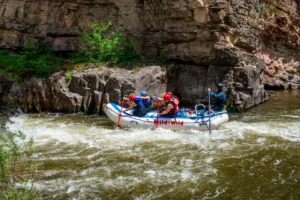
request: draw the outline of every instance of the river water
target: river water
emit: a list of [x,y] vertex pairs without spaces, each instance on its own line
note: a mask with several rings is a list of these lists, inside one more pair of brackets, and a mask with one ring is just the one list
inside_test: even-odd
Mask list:
[[206,131],[202,132],[194,130],[178,131],[173,131],[161,128],[153,130],[147,129],[113,129],[104,117],[79,115],[53,114],[33,114],[13,117],[5,124],[10,131],[21,131],[35,140],[34,151],[34,159],[40,164],[39,171],[39,181],[35,182],[36,189],[42,194],[44,199],[120,199],[137,200],[170,199],[174,200],[193,199],[300,199],[300,91],[281,91],[270,94],[270,100],[242,114],[231,116],[229,123],[223,125],[217,130],[213,130],[211,135]]

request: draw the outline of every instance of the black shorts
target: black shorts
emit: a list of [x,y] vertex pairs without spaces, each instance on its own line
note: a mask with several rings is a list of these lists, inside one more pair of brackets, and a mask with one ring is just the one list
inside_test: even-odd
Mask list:
[[141,107],[137,108],[134,112],[133,110],[133,115],[141,117],[145,116],[147,113],[148,109],[144,107]]

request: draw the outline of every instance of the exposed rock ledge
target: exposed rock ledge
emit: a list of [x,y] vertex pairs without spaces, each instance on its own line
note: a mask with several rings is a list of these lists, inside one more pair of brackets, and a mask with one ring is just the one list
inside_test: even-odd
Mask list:
[[5,77],[1,77],[0,82],[0,91],[1,105],[8,106],[14,108],[19,108],[26,112],[39,112],[43,111],[56,112],[75,112],[82,111],[90,113],[97,113],[101,114],[101,108],[103,104],[112,101],[120,103],[122,97],[131,93],[139,93],[143,90],[147,90],[151,95],[158,96],[163,95],[165,91],[173,91],[181,97],[181,100],[195,100],[203,98],[207,95],[207,88],[214,88],[215,81],[221,81],[227,83],[228,87],[232,88],[232,103],[240,106],[245,109],[253,106],[265,101],[267,97],[262,85],[260,83],[259,77],[262,71],[251,64],[243,67],[234,69],[232,67],[208,66],[210,67],[190,65],[192,66],[171,65],[165,71],[159,66],[150,66],[143,68],[138,71],[131,71],[124,69],[113,69],[105,67],[101,69],[97,68],[90,68],[79,72],[74,69],[71,81],[66,81],[65,72],[56,73],[47,79],[39,79],[35,78],[25,79],[19,82],[9,82]]

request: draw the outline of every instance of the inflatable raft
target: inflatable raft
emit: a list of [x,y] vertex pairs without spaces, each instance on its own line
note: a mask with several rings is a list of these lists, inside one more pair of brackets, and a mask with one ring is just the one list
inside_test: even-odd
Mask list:
[[[114,103],[109,103],[104,107],[104,111],[108,118],[113,122],[117,124],[119,120],[120,127],[141,127],[150,128],[161,127],[170,129],[175,130],[183,129],[187,129],[208,130],[209,128],[209,120],[211,125],[211,129],[215,129],[224,123],[228,122],[229,118],[226,109],[219,112],[215,112],[211,111],[210,116],[207,110],[204,114],[204,116],[200,116],[200,110],[196,107],[200,105],[204,107],[202,104],[196,105],[194,110],[191,114],[191,110],[180,109],[175,118],[171,118],[164,116],[157,116],[157,111],[155,110],[148,112],[145,116],[141,117],[136,116],[132,115],[132,110],[126,112],[122,112],[120,116],[121,106]],[[126,110],[123,107],[122,110]]]

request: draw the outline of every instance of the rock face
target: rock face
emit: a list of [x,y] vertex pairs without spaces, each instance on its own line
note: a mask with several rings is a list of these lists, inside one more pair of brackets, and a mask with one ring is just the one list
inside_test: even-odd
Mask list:
[[17,107],[26,112],[39,112],[43,111],[62,112],[76,112],[81,111],[89,113],[101,113],[101,106],[105,103],[113,101],[119,103],[122,98],[132,93],[139,94],[142,90],[147,90],[150,94],[158,96],[163,94],[166,89],[166,84],[161,82],[164,78],[165,74],[159,66],[150,66],[134,72],[123,69],[119,69],[115,70],[110,68],[103,67],[102,69],[96,68],[92,68],[78,72],[74,70],[71,80],[66,80],[66,72],[62,72],[54,74],[47,79],[38,79],[34,78],[12,83],[1,77],[2,82],[0,84],[1,105],[7,105],[10,107]]
[[[71,0],[66,1],[58,0],[12,0],[8,1],[0,0],[0,23],[1,27],[0,48],[17,49],[23,46],[26,37],[30,36],[37,40],[43,40],[51,43],[53,51],[72,51],[78,49],[77,34],[83,31],[90,31],[90,25],[93,20],[106,21],[110,19],[115,27],[132,38],[133,43],[139,53],[145,56],[155,56],[166,54],[168,58],[181,64],[170,66],[166,73],[168,90],[176,91],[183,99],[196,99],[204,95],[208,87],[212,87],[215,81],[220,81],[226,84],[232,91],[234,104],[247,108],[262,102],[267,99],[264,89],[296,89],[300,87],[300,21],[299,16],[300,4],[299,0],[281,1],[274,6],[282,13],[278,15],[272,8],[270,1],[266,1],[267,12],[261,16],[263,5],[260,0],[246,0],[242,1],[232,0],[166,0],[162,1],[152,0]],[[65,111],[74,111],[83,106],[88,108],[92,105],[100,106],[99,102],[103,102],[103,94],[109,92],[110,100],[121,100],[122,92],[129,90],[140,92],[139,86],[144,79],[137,79],[124,87],[121,79],[113,78],[118,73],[111,73],[109,81],[99,77],[108,77],[99,73],[97,78],[92,75],[83,75],[84,79],[75,73],[70,84],[66,88],[68,96],[59,87],[63,84],[56,74],[48,80],[24,80],[20,85],[31,87],[27,92],[39,97],[32,100],[28,97],[28,104],[22,106],[31,110],[32,102],[44,102],[40,107],[58,110],[63,110],[71,104],[72,108]],[[13,98],[9,100],[21,104],[16,91],[15,95],[3,95],[2,102],[10,103],[5,98]],[[157,85],[153,86],[147,85],[147,89],[158,94],[157,90],[162,91],[166,88]],[[76,90],[75,79],[85,87],[81,91]],[[58,94],[51,101],[43,99],[49,97],[47,92]],[[3,82],[13,88],[12,92],[19,88],[16,84]],[[149,75],[151,80],[155,80],[156,73]],[[39,92],[42,86],[45,94]],[[105,90],[100,89],[106,82]]]
[[266,65],[263,75],[263,83],[267,89],[300,89],[300,0],[288,1],[284,0],[282,1],[278,1],[278,6],[283,13],[277,17],[274,13],[267,16],[271,23],[263,23],[262,26],[261,36],[264,43],[261,49],[261,56],[264,60]]
[[222,83],[226,85],[226,88],[231,90],[229,95],[231,102],[228,104],[237,105],[243,109],[247,109],[267,100],[268,97],[261,82],[261,75],[265,67],[263,60],[262,60],[250,55],[241,55],[235,59],[243,61],[237,61],[237,64],[233,66],[228,65],[222,66],[218,65],[202,66],[190,65],[186,66],[178,65],[169,67],[168,74],[168,91],[177,91],[182,100],[195,100],[203,98],[207,96],[208,92],[207,88],[211,88],[213,92],[216,83]]

